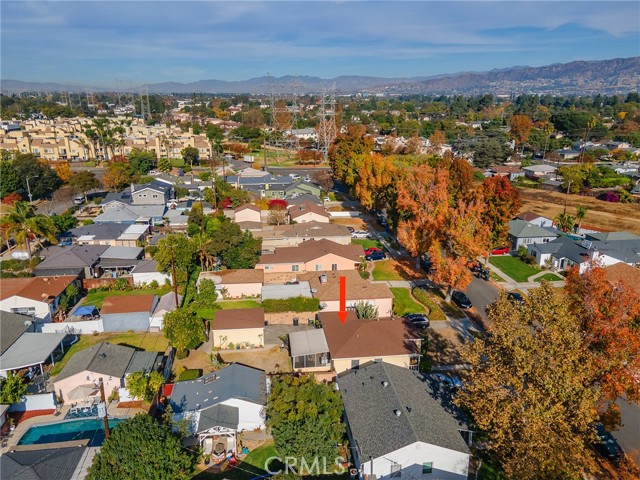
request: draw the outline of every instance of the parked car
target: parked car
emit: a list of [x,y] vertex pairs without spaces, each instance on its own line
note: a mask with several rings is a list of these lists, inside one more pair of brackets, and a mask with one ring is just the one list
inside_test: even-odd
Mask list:
[[596,431],[599,441],[594,444],[597,451],[606,458],[617,463],[623,456],[623,450],[611,433],[607,432],[601,423],[596,423]]
[[384,215],[380,214],[379,213],[376,217],[377,223],[384,227],[388,226],[387,225],[387,221]]
[[85,198],[84,195],[78,195],[74,197],[74,204],[77,205],[81,205],[85,202]]
[[509,253],[509,247],[505,246],[505,247],[496,248],[491,251],[491,254],[494,255],[505,255]]
[[351,233],[352,238],[370,238],[370,236],[369,232],[361,230],[357,231],[355,231]]
[[469,298],[463,292],[459,291],[454,291],[452,295],[452,299],[460,308],[467,309],[472,307],[472,304]]
[[451,390],[462,388],[462,382],[459,378],[455,376],[450,374],[440,373],[436,373],[432,375],[448,389]]
[[350,233],[354,233],[355,231],[355,229],[353,227],[349,226],[346,227],[347,229]]
[[386,254],[384,252],[380,251],[375,251],[367,255],[365,255],[365,259],[368,261],[382,260],[386,258]]
[[508,300],[512,301],[516,303],[524,303],[524,299],[522,295],[520,293],[516,292],[508,292],[507,295]]
[[402,316],[422,331],[429,327],[430,323],[429,319],[426,315],[422,314],[416,314],[408,313]]
[[431,272],[433,267],[433,263],[428,255],[429,254],[424,254],[420,256],[420,265],[427,273]]
[[369,255],[374,252],[382,252],[383,250],[377,247],[371,247],[364,250],[365,255]]
[[331,201],[329,197],[324,197],[323,200],[323,202],[329,202]]

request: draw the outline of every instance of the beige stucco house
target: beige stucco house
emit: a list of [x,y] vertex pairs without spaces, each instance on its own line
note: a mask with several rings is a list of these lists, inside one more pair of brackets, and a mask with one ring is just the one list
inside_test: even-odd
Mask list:
[[260,208],[255,205],[247,203],[240,206],[235,209],[234,220],[236,223],[245,222],[260,222],[261,220]]
[[264,309],[260,308],[249,308],[245,309],[218,310],[215,314],[211,335],[214,343],[214,347],[223,349],[240,347],[262,346],[264,343]]
[[294,205],[289,207],[289,214],[291,221],[299,223],[305,223],[314,221],[320,223],[330,223],[330,216],[323,207],[309,202],[305,202],[299,205]]
[[214,282],[219,298],[230,298],[259,297],[261,294],[262,286],[264,279],[264,271],[260,269],[233,269],[229,270],[222,270],[213,272],[209,271],[200,273],[197,283],[198,287],[203,280],[210,280]]

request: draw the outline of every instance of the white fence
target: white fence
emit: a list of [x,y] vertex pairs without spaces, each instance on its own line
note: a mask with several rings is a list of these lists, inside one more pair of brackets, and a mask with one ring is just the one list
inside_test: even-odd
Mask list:
[[73,322],[66,322],[42,324],[42,333],[58,333],[81,334],[91,334],[95,332],[104,333],[104,328],[102,319],[92,320]]
[[19,412],[39,410],[54,410],[56,407],[55,393],[51,392],[50,393],[27,395],[24,396],[24,401],[15,403],[11,405],[8,411],[11,412]]
[[328,211],[329,215],[333,218],[354,218],[359,217],[361,216],[361,212],[357,211]]

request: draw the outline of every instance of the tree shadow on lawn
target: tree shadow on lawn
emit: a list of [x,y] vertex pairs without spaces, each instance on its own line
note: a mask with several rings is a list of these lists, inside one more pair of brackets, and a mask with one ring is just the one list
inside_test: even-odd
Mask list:
[[408,258],[401,258],[393,260],[393,266],[394,269],[401,278],[405,280],[413,280],[424,277],[424,272],[417,271],[415,268],[415,260]]

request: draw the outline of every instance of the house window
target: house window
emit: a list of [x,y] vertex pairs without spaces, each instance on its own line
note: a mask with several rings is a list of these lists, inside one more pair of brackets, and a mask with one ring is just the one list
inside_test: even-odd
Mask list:
[[322,265],[320,264],[316,264],[315,266],[315,270],[317,271],[321,271],[322,269]]
[[337,271],[338,269],[338,265],[336,264],[332,264],[331,269],[333,271]]
[[402,474],[401,468],[402,470],[402,468],[401,464],[395,463],[394,462],[391,466],[391,471],[390,478],[401,478]]
[[422,466],[422,474],[431,474],[433,471],[433,462],[424,462]]
[[157,194],[153,194],[152,197],[153,198],[158,198],[158,195]]
[[292,272],[298,272],[299,270],[299,265],[292,265]]
[[35,307],[19,307],[17,308],[11,308],[11,312],[13,313],[31,316],[35,316]]

